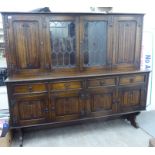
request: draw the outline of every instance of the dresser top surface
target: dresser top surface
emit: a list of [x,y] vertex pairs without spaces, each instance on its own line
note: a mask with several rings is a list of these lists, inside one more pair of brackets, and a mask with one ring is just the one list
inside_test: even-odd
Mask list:
[[68,15],[72,14],[73,15],[80,15],[78,14],[83,15],[143,15],[146,13],[130,13],[116,12],[104,13],[106,12],[48,12],[44,13],[40,12],[0,12],[2,15],[20,15],[22,14],[33,15],[31,14],[36,15],[53,15],[57,14],[62,15],[66,14]]
[[71,73],[68,75],[69,74],[60,73],[58,74],[52,73],[41,75],[32,75],[34,76],[26,75],[15,75],[11,77],[7,78],[5,82],[7,83],[12,82],[18,82],[31,81],[35,81],[52,80],[57,80],[66,79],[83,78],[95,77],[106,76],[113,76],[129,74],[148,73],[151,71],[149,70],[138,70],[136,71],[120,72],[106,72],[108,73],[98,72],[93,74],[88,72],[87,74],[85,73]]

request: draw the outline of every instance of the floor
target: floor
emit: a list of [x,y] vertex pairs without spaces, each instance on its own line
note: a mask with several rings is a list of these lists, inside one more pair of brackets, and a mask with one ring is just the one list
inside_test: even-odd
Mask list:
[[[104,121],[100,120],[95,122],[81,124],[72,126],[68,126],[59,128],[47,129],[42,130],[25,132],[24,135],[24,147],[148,147],[149,141],[149,139],[153,137],[153,136],[146,131],[140,127],[139,129],[136,129],[130,125],[130,123],[122,119],[115,119],[117,120]],[[137,119],[140,122],[143,118],[146,122],[145,112],[139,115]],[[19,144],[16,138],[15,138],[12,144],[12,147],[15,147],[19,145]],[[151,113],[155,116],[155,112]],[[147,117],[148,119],[148,114]]]

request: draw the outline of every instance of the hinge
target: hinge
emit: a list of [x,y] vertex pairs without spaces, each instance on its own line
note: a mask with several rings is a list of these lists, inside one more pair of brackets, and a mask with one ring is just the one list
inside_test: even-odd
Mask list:
[[16,103],[14,99],[13,99],[9,102],[11,103],[11,107],[14,107],[15,103]]
[[10,27],[8,21],[5,25],[5,26],[8,30]]
[[48,113],[49,111],[48,107],[47,109],[46,107],[43,111],[45,112],[43,113]]
[[138,21],[138,27],[142,27],[143,23],[142,17],[141,19],[139,16]]
[[47,28],[47,26],[46,22],[43,22],[43,28]]
[[50,65],[48,64],[46,64],[45,67],[46,69],[50,69]]
[[113,26],[113,16],[110,16],[108,19],[108,26],[111,27]]
[[13,124],[17,124],[17,117],[15,116],[13,116],[12,119]]

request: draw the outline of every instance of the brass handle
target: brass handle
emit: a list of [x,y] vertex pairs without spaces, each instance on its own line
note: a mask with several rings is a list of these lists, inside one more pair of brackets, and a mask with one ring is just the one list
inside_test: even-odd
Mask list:
[[86,92],[80,94],[80,99],[85,100],[87,100],[90,96],[90,94]]
[[80,99],[85,99],[85,94],[81,93],[83,94],[80,94]]
[[70,86],[70,83],[65,83],[64,85],[66,89]]
[[134,78],[130,78],[129,82],[130,80],[130,83],[132,83],[134,82]]
[[29,92],[32,92],[33,90],[32,86],[29,86],[28,88]]
[[44,111],[46,113],[48,113],[49,109],[48,111],[48,108],[45,108]]
[[106,83],[104,81],[100,81],[100,86],[102,86]]

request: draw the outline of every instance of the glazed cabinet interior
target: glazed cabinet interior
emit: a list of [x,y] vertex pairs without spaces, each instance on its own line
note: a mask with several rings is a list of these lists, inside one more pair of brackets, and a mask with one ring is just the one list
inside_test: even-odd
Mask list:
[[33,126],[43,124],[51,124],[63,122],[68,122],[94,118],[116,116],[145,110],[146,106],[146,102],[149,71],[144,71],[140,70],[141,47],[143,22],[143,14],[109,14],[67,13],[2,13],[4,26],[6,49],[7,61],[9,76],[6,82],[8,91],[9,104],[11,119],[11,128]]

